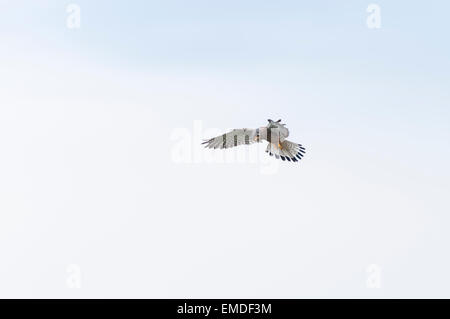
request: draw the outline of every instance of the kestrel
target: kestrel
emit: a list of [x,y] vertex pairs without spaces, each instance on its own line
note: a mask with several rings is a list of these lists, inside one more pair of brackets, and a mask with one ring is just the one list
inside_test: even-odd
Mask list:
[[286,160],[296,162],[304,156],[305,149],[302,145],[286,140],[289,135],[289,131],[281,121],[281,120],[276,121],[276,122],[269,119],[267,126],[254,129],[245,128],[241,129],[235,129],[225,134],[206,140],[202,143],[206,148],[223,149],[229,148],[240,145],[248,145],[265,140],[269,142],[265,151],[278,159]]

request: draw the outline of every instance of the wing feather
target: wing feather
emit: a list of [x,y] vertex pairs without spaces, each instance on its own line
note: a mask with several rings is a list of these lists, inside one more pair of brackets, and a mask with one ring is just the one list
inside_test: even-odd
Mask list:
[[248,145],[256,142],[255,138],[256,134],[256,129],[251,129],[245,128],[243,129],[235,129],[230,132],[221,135],[204,141],[202,144],[204,144],[206,148],[223,149],[229,148],[241,145]]

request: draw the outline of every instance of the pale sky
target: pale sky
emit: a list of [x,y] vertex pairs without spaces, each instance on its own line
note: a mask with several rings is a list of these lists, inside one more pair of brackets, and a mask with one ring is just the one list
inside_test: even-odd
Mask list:
[[[366,25],[368,1],[274,1],[127,1],[76,1],[80,11],[80,28],[68,29],[66,8],[70,1],[0,1],[0,297],[82,298],[99,297],[178,298],[239,297],[272,298],[333,297],[450,297],[449,217],[450,47],[446,39],[450,24],[447,17],[450,6],[447,1],[379,1],[382,27],[370,30]],[[267,157],[260,145],[227,151],[230,161],[213,162],[223,154],[204,152],[200,147],[201,139],[235,128],[264,126],[268,118],[285,121],[291,133],[288,139],[306,146],[306,157],[299,163],[285,163]],[[174,155],[181,145],[192,154],[192,161],[179,163]],[[370,288],[368,283],[374,275],[369,265],[377,265],[380,287]],[[247,153],[257,154],[254,162],[244,159]],[[243,163],[233,159],[244,154]],[[199,122],[202,127],[199,135],[195,128]]]

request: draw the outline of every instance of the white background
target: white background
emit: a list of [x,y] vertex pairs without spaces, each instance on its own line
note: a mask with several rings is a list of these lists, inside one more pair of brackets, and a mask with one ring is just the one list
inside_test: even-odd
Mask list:
[[[267,2],[159,2],[135,1],[120,3],[80,1],[81,29],[68,29],[65,1],[0,1],[0,297],[53,297],[62,298],[119,297],[171,298],[232,297],[290,298],[311,297],[450,297],[449,218],[449,47],[445,38],[448,27],[448,4],[442,0],[428,4],[412,1],[380,2],[382,22],[380,30],[367,28],[366,1],[350,1],[344,5],[328,1],[315,5],[295,1]],[[265,126],[267,118],[284,120],[291,132],[289,139],[306,147],[306,157],[299,163],[275,161],[257,147],[258,162],[207,162],[208,154],[198,152],[202,138],[210,137],[208,129],[224,132],[230,128]],[[179,163],[179,145],[201,157]],[[378,288],[371,288],[371,264],[377,265]],[[229,151],[232,156],[249,151],[244,148]],[[195,134],[195,123],[202,123],[201,136]]]

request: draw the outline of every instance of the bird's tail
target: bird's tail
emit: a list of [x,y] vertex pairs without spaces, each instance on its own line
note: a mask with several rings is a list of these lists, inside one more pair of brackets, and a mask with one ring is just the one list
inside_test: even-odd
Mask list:
[[284,161],[286,160],[296,162],[300,160],[304,156],[305,148],[300,144],[294,143],[287,140],[282,141],[284,142],[278,143],[269,143],[266,150],[271,156],[275,156],[278,160],[280,158]]

